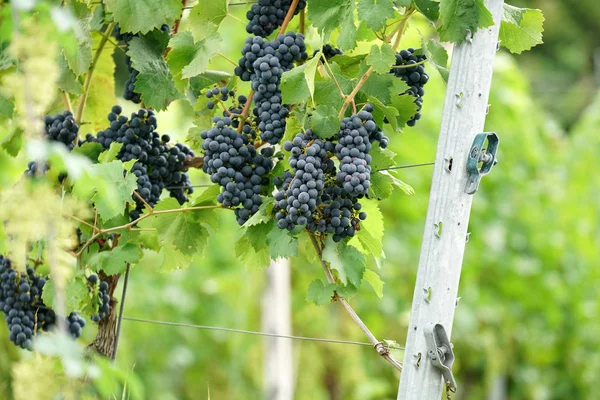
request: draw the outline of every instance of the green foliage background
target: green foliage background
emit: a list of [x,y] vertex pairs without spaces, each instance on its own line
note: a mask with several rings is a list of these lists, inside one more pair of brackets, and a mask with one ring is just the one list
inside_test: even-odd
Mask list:
[[[522,0],[514,5],[541,8],[546,16],[544,45],[516,58],[503,50],[497,56],[486,129],[497,132],[501,139],[499,165],[484,180],[474,201],[453,336],[457,358],[454,369],[460,387],[456,399],[482,399],[502,387],[510,399],[590,399],[598,397],[596,378],[600,375],[600,301],[598,295],[599,273],[600,179],[596,171],[600,154],[600,100],[594,83],[592,51],[598,47],[600,6],[594,1]],[[262,399],[263,340],[259,337],[125,322],[117,366],[124,371],[133,371],[143,385],[148,399]],[[260,331],[261,294],[265,283],[264,271],[245,268],[235,257],[232,244],[240,234],[232,215],[222,215],[218,231],[210,237],[206,252],[183,271],[162,272],[150,264],[133,269],[125,312],[126,316]],[[377,336],[404,344],[429,190],[431,167],[401,170],[397,176],[414,187],[416,194],[408,196],[399,190],[381,205],[385,220],[385,260],[379,272],[386,283],[382,300],[364,285],[352,304]],[[368,348],[304,342],[296,342],[296,399],[395,399],[399,376]],[[363,341],[363,336],[336,304],[319,307],[305,301],[306,288],[322,271],[313,261],[301,258],[293,264],[293,333],[299,335]],[[437,76],[426,87],[424,117],[416,126],[390,140],[399,165],[433,161],[445,92],[443,81]],[[0,398],[11,399],[16,383],[14,365],[21,356],[7,338],[6,326],[0,323]],[[160,130],[182,138],[191,124],[187,103],[179,101],[159,115]],[[234,59],[245,36],[242,25],[232,20],[222,25],[223,52]],[[0,181],[10,182],[9,175],[19,170],[0,152]],[[419,47],[419,36],[411,29],[405,44]],[[230,69],[230,64],[218,57],[210,69]],[[196,172],[191,181],[200,183],[206,177]],[[423,19],[416,24],[423,32],[428,30]],[[95,333],[86,331],[84,340],[91,340]],[[123,81],[126,71],[117,71],[118,78]]]

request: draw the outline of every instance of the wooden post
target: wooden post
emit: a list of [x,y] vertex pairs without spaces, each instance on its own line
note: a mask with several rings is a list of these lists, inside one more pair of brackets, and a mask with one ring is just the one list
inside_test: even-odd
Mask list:
[[[472,200],[473,196],[465,192],[468,177],[466,166],[470,149],[476,134],[483,132],[492,78],[494,57],[496,51],[503,4],[503,0],[486,0],[485,4],[494,17],[495,25],[489,28],[477,30],[472,39],[454,47],[433,175],[432,184],[416,281],[398,397],[402,400],[440,400],[444,386],[441,371],[434,366],[429,356],[426,335],[435,324],[441,324],[450,338],[454,315]],[[460,359],[461,351],[456,348],[456,357]],[[485,178],[482,182],[484,190],[486,183]]]
[[[265,332],[284,335],[291,335],[291,293],[290,263],[289,259],[280,259],[272,261],[267,273],[267,283],[263,297],[262,318],[262,330]],[[266,337],[265,342],[264,377],[266,400],[292,400],[294,391],[293,352],[292,340],[284,338]]]

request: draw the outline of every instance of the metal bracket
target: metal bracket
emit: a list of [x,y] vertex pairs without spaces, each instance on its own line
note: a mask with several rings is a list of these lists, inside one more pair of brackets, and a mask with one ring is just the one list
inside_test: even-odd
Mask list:
[[441,324],[434,324],[431,328],[425,331],[425,335],[428,351],[428,355],[434,367],[438,368],[441,372],[445,382],[451,389],[456,390],[456,383],[451,368],[455,358],[452,348],[454,347],[450,342],[445,329]]
[[[467,194],[473,194],[477,191],[482,176],[487,175],[491,170],[493,166],[497,163],[496,154],[499,143],[499,139],[495,132],[487,133],[486,132],[477,134],[471,147],[467,161],[467,168],[468,176],[467,185],[465,190]],[[486,139],[488,143],[487,149],[483,149]],[[477,166],[480,162],[482,163],[481,169]]]

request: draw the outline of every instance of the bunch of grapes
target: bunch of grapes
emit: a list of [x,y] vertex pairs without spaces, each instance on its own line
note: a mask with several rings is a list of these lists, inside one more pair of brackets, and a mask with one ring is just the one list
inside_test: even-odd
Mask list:
[[[4,312],[6,322],[10,332],[9,339],[16,345],[24,349],[32,350],[35,332],[40,330],[47,331],[52,330],[56,325],[57,317],[54,311],[46,306],[42,300],[42,293],[47,280],[36,275],[32,268],[27,268],[26,276],[16,271],[12,268],[10,260],[0,254],[0,311]],[[64,321],[73,338],[79,338],[86,321],[73,311]]]
[[275,196],[275,207],[277,224],[280,229],[294,230],[298,226],[303,226],[309,224],[314,224],[313,215],[321,201],[321,196],[325,186],[325,170],[333,169],[333,161],[326,159],[328,152],[333,151],[333,144],[328,141],[324,141],[316,137],[310,129],[304,133],[300,133],[290,142],[284,143],[284,150],[291,152],[289,163],[293,171],[284,175],[285,182]]
[[291,31],[284,34],[281,34],[271,41],[264,40],[262,37],[256,36],[247,38],[241,52],[242,56],[239,60],[239,65],[235,68],[234,73],[244,81],[249,81],[253,80],[254,70],[254,62],[258,59],[268,54],[272,55],[278,58],[283,72],[288,71],[293,67],[295,61],[304,60],[308,57],[303,35]]
[[[362,207],[358,200],[367,195],[370,186],[371,158],[369,153],[374,142],[378,141],[381,147],[387,146],[388,140],[373,120],[372,114],[374,107],[368,103],[359,113],[343,120],[341,128],[337,136],[326,140],[321,139],[313,132],[309,130],[296,136],[293,141],[284,143],[284,150],[291,153],[288,160],[292,170],[284,173],[283,177],[276,177],[274,184],[280,189],[275,195],[274,210],[278,228],[293,231],[300,226],[305,226],[309,232],[332,235],[333,240],[337,242],[347,237],[352,237],[360,227],[360,221],[366,219],[366,213],[360,211]],[[333,156],[339,160],[339,171],[333,161]]]
[[[268,36],[283,24],[285,17],[288,12],[293,0],[258,0],[257,4],[252,5],[251,9],[247,12],[246,16],[249,21],[246,27],[247,32],[254,35],[264,37]],[[300,0],[294,12],[294,15],[306,7],[306,0]]]
[[343,55],[343,53],[341,49],[333,47],[331,44],[325,44],[322,49],[323,50],[315,50],[313,54],[313,58],[317,53],[321,52],[323,58],[324,56],[326,60],[330,60],[332,58],[337,55]]
[[[121,114],[123,109],[118,105],[113,107],[108,116],[110,127],[100,132],[95,139],[92,135],[87,135],[86,140],[99,142],[107,150],[114,141],[123,144],[116,158],[124,162],[136,159],[131,171],[137,178],[137,192],[150,206],[154,206],[159,199],[163,189],[169,190],[171,196],[178,200],[181,205],[188,200],[187,194],[193,193],[185,165],[185,161],[188,156],[193,158],[194,154],[186,145],[178,143],[172,146],[169,145],[170,139],[169,135],[161,135],[156,131],[157,125],[157,120],[153,110],[140,109],[137,113],[132,113],[130,119]],[[136,209],[130,212],[130,217],[133,221],[139,217],[145,204],[135,195]]]
[[259,153],[250,141],[247,135],[232,128],[232,122],[230,118],[214,117],[214,127],[201,133],[201,137],[205,140],[202,145],[204,152],[203,170],[210,175],[212,182],[217,183],[222,187],[222,192],[218,195],[217,200],[226,207],[234,207],[238,223],[242,225],[248,220],[250,216],[257,212],[262,202],[261,194],[264,186],[268,185],[269,181],[267,175],[273,167],[273,148],[265,148]]
[[415,64],[421,63],[426,60],[426,56],[415,54],[415,49],[410,48],[397,54],[395,66],[402,66],[403,68],[392,68],[390,72],[400,78],[411,87],[403,94],[409,94],[416,98],[415,103],[418,107],[417,113],[407,122],[407,126],[414,126],[421,117],[421,112],[424,93],[424,85],[428,82],[429,78],[422,64],[416,65]]
[[255,106],[254,113],[258,120],[258,128],[260,132],[261,140],[274,145],[280,141],[284,134],[286,125],[285,120],[289,113],[288,108],[281,104],[282,100],[280,85],[281,76],[283,72],[277,57],[268,54],[263,57],[258,58],[254,63],[254,77],[252,83],[252,88],[255,92],[254,97]]
[[[64,144],[70,152],[74,148],[76,138],[78,137],[79,127],[74,118],[72,112],[68,110],[53,117],[50,115],[46,115],[44,119],[45,129],[45,135],[46,139],[52,141]],[[28,176],[35,176],[38,172],[38,163],[34,161],[28,162],[28,169],[24,172]],[[44,165],[41,172],[46,173],[48,169],[48,165]],[[62,182],[66,176],[62,174],[59,177],[59,182]]]
[[[235,91],[230,90],[226,87],[218,88],[220,87],[214,87],[213,89],[209,90],[205,93],[206,98],[211,99],[218,96],[221,101],[227,101],[231,97],[235,97]],[[207,108],[211,110],[215,108],[215,104],[212,100],[207,103]]]
[[[109,284],[105,281],[100,281],[98,291],[96,295],[98,307],[98,313],[90,318],[93,320],[91,321],[98,322],[105,318],[108,314],[110,307],[110,295],[108,294]],[[91,291],[95,291],[96,285],[99,281],[98,275],[92,274],[87,279],[89,285],[88,288]]]
[[[141,94],[135,92],[135,86],[139,72],[133,68],[131,59],[127,54],[125,59],[129,74],[129,77],[125,83],[125,88],[122,96],[127,100],[129,100],[137,104],[141,103]],[[139,35],[128,32],[121,32],[118,22],[114,27],[113,35],[117,41],[125,45],[125,51],[126,53],[130,40]],[[170,33],[170,27],[164,23],[159,30],[169,35]]]

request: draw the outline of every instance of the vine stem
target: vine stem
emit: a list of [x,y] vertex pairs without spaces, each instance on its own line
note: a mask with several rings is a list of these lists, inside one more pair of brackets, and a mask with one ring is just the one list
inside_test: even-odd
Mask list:
[[[113,30],[115,23],[109,24],[106,30],[105,34],[102,38],[97,49],[93,59],[89,70],[84,83],[84,91],[79,103],[75,117],[77,124],[81,124],[81,121],[86,104],[87,99],[93,75],[95,69],[101,54]],[[77,137],[75,140],[77,141]]]
[[72,106],[68,93],[64,91],[61,91],[62,98],[63,102],[65,108],[72,113],[73,109],[72,110]]
[[245,121],[248,115],[249,111],[255,91],[253,89],[249,94],[245,105],[240,116],[240,122],[237,129],[238,133],[242,132]]
[[299,2],[299,0],[293,0],[282,24],[278,33],[283,34],[287,28],[288,25],[292,18],[293,18],[294,14]]
[[[135,220],[123,225],[105,229],[95,228],[96,231],[77,253],[75,255],[76,257],[80,257],[84,250],[92,244],[100,235],[113,232],[124,229],[132,229],[134,225],[147,218],[152,216],[171,213],[182,212],[211,209],[223,208],[225,207],[218,205],[220,206],[205,206],[187,207],[175,209],[159,210],[154,210],[150,208],[148,213],[141,216]],[[68,218],[75,218],[69,215]]]
[[343,92],[343,91],[332,70],[326,58],[322,54],[322,47],[320,57],[321,57],[320,61],[321,63],[326,69],[333,80],[342,98],[345,98],[346,96]]
[[[352,319],[366,336],[377,352],[381,356],[395,368],[401,371],[402,369],[402,364],[393,358],[386,347],[383,342],[378,341],[374,335],[364,323],[348,302],[336,292],[334,292],[334,299],[336,300],[341,304]],[[319,243],[314,234],[309,234],[314,247],[316,251],[328,282],[331,284],[335,284],[335,279],[329,265],[323,260],[323,248]]]
[[[360,80],[351,93],[347,96],[345,101],[338,115],[339,120],[343,118],[346,111],[350,104],[354,104],[354,99],[356,95],[360,90],[374,71],[373,67],[370,67],[361,78]],[[409,19],[415,11],[414,8],[411,7],[407,9],[405,14],[399,22],[398,25],[396,38],[393,47],[394,52],[396,52],[399,45],[404,32],[404,30]]]
[[306,33],[305,32],[305,9],[302,9],[300,12],[299,31],[302,34]]
[[126,271],[124,279],[121,300],[119,310],[119,314],[117,322],[115,339],[114,342],[114,348],[112,356],[112,362],[115,363],[117,354],[122,324],[124,310],[125,300],[127,292],[128,283],[131,265],[130,263],[127,263]]

